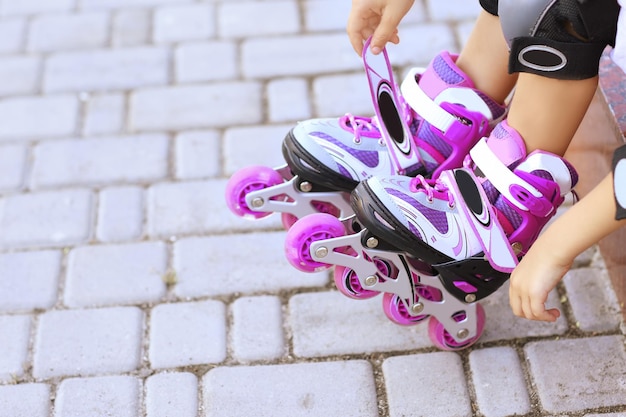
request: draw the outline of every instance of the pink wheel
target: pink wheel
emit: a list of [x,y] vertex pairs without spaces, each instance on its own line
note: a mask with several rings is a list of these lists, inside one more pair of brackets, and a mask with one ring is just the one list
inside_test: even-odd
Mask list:
[[352,269],[342,266],[336,266],[334,272],[334,282],[339,291],[346,296],[353,299],[369,299],[379,294],[379,292],[365,289],[362,287],[356,274]]
[[285,244],[285,251],[287,259],[296,269],[306,272],[313,272],[325,270],[331,267],[331,265],[315,261],[312,257],[310,251],[311,244],[318,241],[344,236],[346,233],[344,226],[337,218],[331,215],[322,213],[317,213],[306,216],[298,221],[291,227],[287,233]]
[[[464,349],[470,346],[476,342],[482,334],[486,318],[483,307],[479,304],[476,305],[477,319],[477,332],[476,336],[463,342],[456,342],[452,336],[434,316],[430,318],[429,325],[429,336],[434,345],[442,350],[451,351],[455,351]],[[458,322],[463,321],[466,317],[465,311],[454,314],[453,319]]]
[[234,173],[226,185],[225,197],[228,208],[235,214],[241,217],[255,219],[260,219],[273,213],[269,212],[261,212],[252,210],[247,204],[245,200],[247,194],[251,192],[268,188],[283,183],[283,178],[278,172],[271,168],[262,166],[250,166],[242,169]]
[[[320,213],[327,213],[335,217],[339,217],[341,213],[340,209],[331,203],[319,201],[313,201],[312,204],[316,211]],[[281,218],[283,226],[285,230],[289,230],[298,219],[295,215],[288,213],[282,213]]]
[[404,303],[403,303],[398,295],[389,293],[385,293],[383,296],[383,310],[386,316],[393,322],[399,325],[406,326],[410,326],[419,323],[428,317],[428,315],[411,316]]

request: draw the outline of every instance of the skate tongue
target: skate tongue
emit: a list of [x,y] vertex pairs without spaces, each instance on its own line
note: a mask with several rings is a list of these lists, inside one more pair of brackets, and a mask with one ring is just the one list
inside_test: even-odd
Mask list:
[[457,87],[475,88],[474,84],[467,74],[466,74],[458,68],[455,62],[458,56],[452,55],[447,51],[443,51],[432,60],[428,68],[421,76],[418,83],[421,89],[432,99],[438,96],[444,90],[452,86]]
[[498,124],[487,139],[486,142],[489,148],[497,155],[501,162],[508,167],[526,157],[526,149],[524,141],[517,131],[508,125],[507,121],[505,120]]

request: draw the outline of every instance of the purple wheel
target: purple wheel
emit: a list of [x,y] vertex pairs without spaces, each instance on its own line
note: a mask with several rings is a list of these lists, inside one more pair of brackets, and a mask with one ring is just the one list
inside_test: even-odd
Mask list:
[[428,317],[428,315],[411,316],[404,303],[403,303],[398,295],[389,293],[384,293],[383,298],[383,310],[386,316],[393,322],[399,325],[406,326],[416,325]]
[[278,172],[271,168],[263,166],[250,166],[242,169],[234,173],[226,185],[225,197],[228,208],[235,214],[241,217],[255,219],[260,219],[273,213],[269,212],[261,212],[252,210],[247,204],[245,200],[247,194],[251,192],[268,188],[283,183],[283,178]]
[[346,234],[343,224],[335,217],[331,215],[322,213],[317,213],[306,216],[298,221],[288,230],[285,243],[285,251],[287,259],[296,269],[306,272],[315,272],[325,270],[331,267],[331,265],[315,261],[310,254],[310,248],[312,243],[319,241],[342,236]]
[[342,266],[336,266],[334,272],[334,282],[339,291],[346,296],[353,299],[369,299],[379,294],[380,292],[364,289],[360,283],[356,274],[352,269]]
[[[331,203],[319,201],[313,201],[312,204],[316,211],[320,213],[327,213],[335,217],[339,217],[341,213],[340,209]],[[288,230],[298,221],[298,217],[292,214],[288,213],[282,213],[281,218],[284,229]]]
[[[455,351],[464,349],[474,344],[480,337],[483,331],[486,318],[483,307],[479,304],[476,305],[477,319],[477,332],[476,336],[463,342],[456,342],[452,336],[434,316],[430,318],[429,325],[429,336],[434,345],[442,350],[451,351]],[[453,318],[456,322],[460,322],[466,318],[466,312],[459,312],[454,315]]]

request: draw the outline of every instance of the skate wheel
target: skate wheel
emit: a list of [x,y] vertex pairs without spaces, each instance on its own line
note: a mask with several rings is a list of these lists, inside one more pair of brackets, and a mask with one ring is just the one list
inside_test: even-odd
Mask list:
[[[339,217],[341,213],[341,210],[331,203],[319,201],[313,201],[312,204],[316,211],[320,213],[326,213],[331,215],[335,217]],[[298,217],[290,213],[282,213],[281,218],[282,224],[285,230],[288,230],[299,220]]]
[[227,183],[225,193],[225,197],[228,208],[235,214],[241,217],[255,219],[260,219],[273,213],[270,212],[261,212],[252,210],[247,204],[245,200],[247,194],[251,192],[268,188],[283,183],[283,178],[277,171],[271,168],[263,166],[250,166],[242,169],[233,174]]
[[350,298],[355,299],[369,299],[379,294],[380,292],[368,290],[363,288],[354,270],[343,266],[336,266],[334,272],[334,281],[337,288],[341,293]]
[[344,236],[346,233],[344,226],[337,218],[328,214],[317,213],[306,216],[299,220],[288,230],[285,245],[285,251],[287,259],[295,268],[304,272],[315,272],[329,269],[331,265],[315,261],[310,254],[310,248],[312,243],[323,240]]
[[[429,324],[429,336],[434,345],[442,350],[451,351],[455,351],[464,349],[474,344],[480,337],[483,331],[486,318],[483,307],[479,304],[476,305],[477,319],[477,335],[471,339],[461,342],[457,342],[438,320],[433,315],[430,319]],[[463,320],[467,317],[465,312],[459,312],[453,316],[453,319],[458,322]]]
[[384,293],[383,298],[383,310],[386,316],[393,322],[399,325],[406,326],[416,325],[428,317],[428,315],[411,316],[407,309],[404,303],[403,303],[398,295],[389,293]]

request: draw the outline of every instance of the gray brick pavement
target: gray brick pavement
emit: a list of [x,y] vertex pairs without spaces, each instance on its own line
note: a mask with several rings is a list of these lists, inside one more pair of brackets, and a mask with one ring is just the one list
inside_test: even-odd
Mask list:
[[[350,47],[344,29],[351,2],[342,0],[22,0],[0,3],[0,417],[58,417],[359,416],[521,416],[626,417],[626,358],[617,302],[595,247],[579,257],[562,285],[548,299],[564,313],[554,325],[515,319],[508,306],[507,285],[483,302],[487,317],[484,335],[474,347],[459,353],[436,351],[429,340],[427,323],[411,327],[395,326],[383,315],[380,296],[367,301],[348,300],[335,290],[329,272],[302,273],[289,266],[282,251],[285,236],[279,215],[252,222],[229,214],[223,197],[228,176],[249,165],[282,166],[281,146],[285,134],[300,119],[372,112],[361,63]],[[388,49],[399,77],[411,66],[423,66],[441,50],[459,51],[479,10],[478,2],[418,0],[400,27],[401,44]]]

